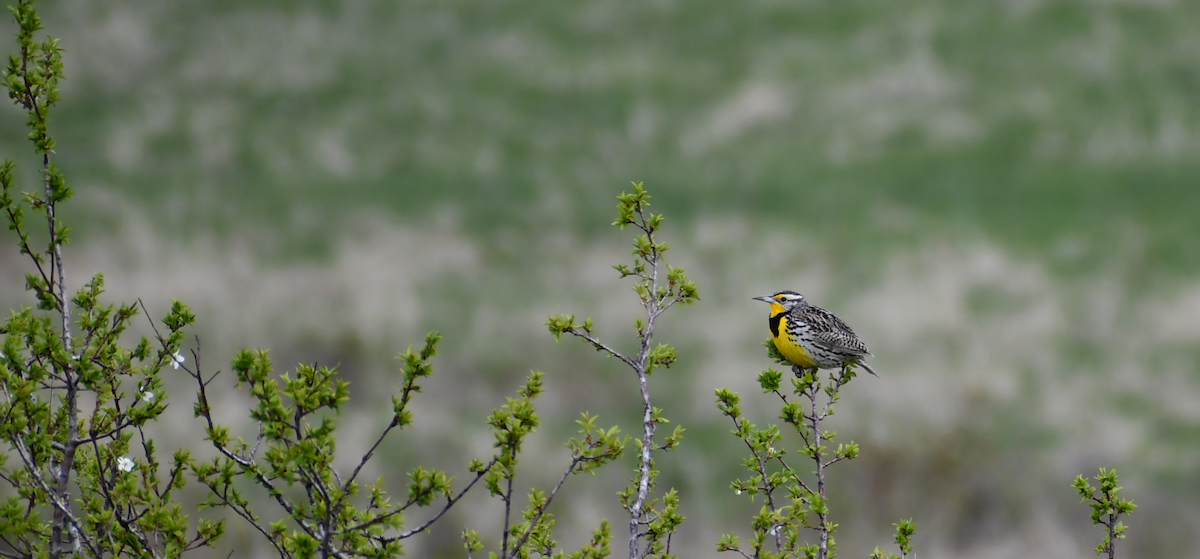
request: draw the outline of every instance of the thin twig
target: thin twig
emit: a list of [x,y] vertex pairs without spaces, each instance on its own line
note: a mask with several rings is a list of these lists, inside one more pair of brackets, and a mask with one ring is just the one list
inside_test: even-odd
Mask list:
[[508,557],[508,548],[509,531],[511,512],[513,484],[515,475],[515,471],[510,468],[506,476],[507,483],[505,493],[501,496],[505,506],[504,523],[502,537],[502,550],[501,557]]
[[[454,497],[449,499],[441,511],[425,523],[417,528],[408,531],[388,541],[401,540],[413,536],[426,530],[460,500],[495,464],[498,459],[494,458],[484,469],[476,473],[476,477],[470,482]],[[402,512],[417,501],[411,500],[403,507],[384,515],[379,516],[367,522],[343,530],[339,533],[345,533],[360,530],[382,522],[391,517]]]
[[598,349],[603,351],[627,364],[627,365],[636,369],[637,365],[632,360],[598,340],[586,332],[574,329],[570,329],[565,332],[574,335],[583,339]]
[[[531,535],[537,526],[539,521],[547,511],[555,496],[565,483],[568,478],[575,470],[580,463],[591,461],[598,461],[604,457],[588,457],[580,455],[574,458],[569,466],[553,489],[549,494],[544,504],[539,510],[535,517],[530,522],[529,527],[524,534],[513,546],[513,557],[516,557],[518,552]],[[548,556],[551,554],[544,554]]]
[[[279,553],[281,558],[287,556],[285,552],[270,534],[259,525],[254,517],[248,510],[244,510],[238,505],[230,501],[229,498],[214,485],[206,481],[201,481],[205,486],[209,488],[211,494],[219,498],[226,507],[232,510],[241,517],[261,534]],[[227,493],[230,487],[226,486],[224,491]]]
[[349,484],[353,483],[379,446],[390,432],[399,425],[399,415],[394,414],[392,420],[389,424],[380,434],[372,445],[363,456],[358,464],[347,479],[342,485],[342,490],[345,491],[349,489]]

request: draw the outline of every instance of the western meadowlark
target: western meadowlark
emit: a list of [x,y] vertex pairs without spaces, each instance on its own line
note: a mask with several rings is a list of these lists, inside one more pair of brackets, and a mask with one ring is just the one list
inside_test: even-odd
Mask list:
[[803,296],[792,291],[781,291],[773,295],[753,298],[770,304],[769,324],[774,344],[780,353],[800,370],[840,368],[849,365],[858,365],[873,375],[878,376],[863,359],[871,354],[850,327],[832,313],[808,303]]

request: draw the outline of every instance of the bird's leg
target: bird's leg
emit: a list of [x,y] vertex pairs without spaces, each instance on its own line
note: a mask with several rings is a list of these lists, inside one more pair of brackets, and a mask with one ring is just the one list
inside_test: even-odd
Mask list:
[[796,364],[792,364],[792,369],[793,373],[796,378],[802,378],[807,370],[808,369]]
[[803,378],[804,375],[809,372],[815,373],[818,372],[819,368],[815,366],[811,367],[802,367],[796,364],[792,364],[792,370],[796,378]]

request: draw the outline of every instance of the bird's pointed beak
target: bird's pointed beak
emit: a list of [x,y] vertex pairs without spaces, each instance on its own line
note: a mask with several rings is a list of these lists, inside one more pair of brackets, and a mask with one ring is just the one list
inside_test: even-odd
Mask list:
[[767,295],[765,296],[754,297],[753,300],[756,300],[771,303],[777,303],[772,296]]

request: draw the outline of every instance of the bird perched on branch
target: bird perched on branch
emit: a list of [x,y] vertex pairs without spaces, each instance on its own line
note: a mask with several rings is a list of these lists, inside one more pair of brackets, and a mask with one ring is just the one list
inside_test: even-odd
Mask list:
[[784,290],[772,295],[753,298],[770,304],[769,324],[773,342],[781,355],[801,370],[841,368],[850,365],[860,366],[873,375],[878,376],[863,359],[871,354],[850,327],[830,312],[810,304],[799,293]]

